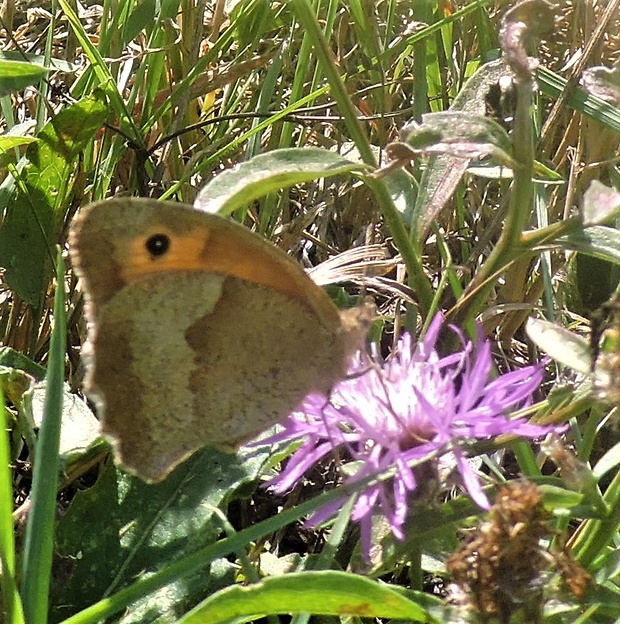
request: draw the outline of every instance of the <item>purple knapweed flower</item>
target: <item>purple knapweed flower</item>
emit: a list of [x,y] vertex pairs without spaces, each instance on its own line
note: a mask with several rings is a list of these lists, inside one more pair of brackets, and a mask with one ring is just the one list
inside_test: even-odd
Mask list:
[[[395,353],[382,363],[377,356],[359,360],[354,368],[358,371],[336,386],[328,402],[323,396],[310,395],[303,404],[284,424],[284,430],[261,443],[301,440],[302,444],[292,455],[282,473],[269,484],[275,492],[282,493],[294,486],[312,466],[336,448],[347,451],[358,470],[344,479],[346,485],[391,469],[395,472],[389,479],[371,484],[360,491],[353,507],[352,518],[360,524],[362,553],[368,558],[371,545],[373,514],[381,511],[389,521],[394,536],[401,540],[411,494],[417,487],[416,470],[410,466],[451,454],[466,491],[481,508],[488,509],[490,505],[478,478],[466,458],[462,447],[474,441],[507,434],[536,438],[561,429],[530,424],[524,419],[509,420],[507,413],[529,404],[543,377],[543,365],[529,366],[491,379],[493,365],[489,343],[479,336],[475,343],[462,340],[463,350],[444,357],[436,352],[436,343],[442,323],[441,315],[436,315],[425,337],[414,350],[410,334],[403,335]],[[308,521],[312,524],[318,524],[334,516],[341,507],[347,495],[318,510]]]

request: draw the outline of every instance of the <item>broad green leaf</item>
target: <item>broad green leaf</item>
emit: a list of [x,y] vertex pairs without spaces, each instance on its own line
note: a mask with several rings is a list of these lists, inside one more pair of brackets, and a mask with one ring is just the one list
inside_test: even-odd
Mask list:
[[600,308],[614,293],[620,280],[620,263],[615,263],[585,253],[575,253],[570,256],[565,269],[566,276],[565,293],[566,301],[570,310],[585,317]]
[[0,150],[5,152],[20,146],[25,145],[36,142],[38,140],[34,137],[26,136],[20,136],[4,135],[0,137]]
[[21,49],[19,50],[4,50],[0,51],[0,60],[6,61],[23,63],[24,61],[42,68],[47,68],[47,71],[61,71],[67,73],[72,73],[76,72],[81,68],[81,64],[66,62],[68,61],[55,57],[51,57],[47,60],[45,55],[25,51]]
[[426,622],[435,621],[426,609],[386,585],[359,575],[337,571],[321,571],[286,574],[282,576],[268,578],[254,585],[229,587],[210,597],[180,620],[180,624],[223,624],[232,620],[238,623],[252,621],[259,617],[272,614],[290,614],[306,612],[311,614],[376,618],[395,618]]
[[421,124],[412,124],[405,127],[402,131],[404,142],[416,152],[423,154],[447,154],[466,159],[479,158],[494,156],[507,166],[511,165],[510,153],[512,148],[510,139],[506,131],[495,121],[482,115],[460,111],[446,111],[423,115]]
[[[412,160],[420,156],[440,157],[431,159],[422,182],[430,187],[426,189],[421,185],[411,219],[413,229],[418,230],[417,224],[421,221],[425,230],[452,194],[463,174],[467,170],[470,160],[491,158],[505,167],[512,167],[514,163],[510,155],[512,150],[511,142],[507,133],[498,123],[482,115],[461,111],[450,110],[443,112],[430,113],[423,115],[421,124],[411,123],[401,131],[402,141],[389,144],[386,149],[389,156],[396,161]],[[431,200],[428,196],[429,190],[434,193],[435,207],[430,202],[423,202],[421,198]]]
[[[265,462],[265,454],[254,450],[242,450],[237,454],[225,453],[212,448],[197,454],[177,469],[162,483],[148,485],[111,465],[93,487],[77,494],[60,524],[58,532],[58,553],[74,559],[74,566],[70,580],[54,601],[54,621],[59,621],[128,586],[141,577],[166,568],[176,561],[215,541],[221,532],[221,525],[213,510],[217,507],[225,509],[239,487],[255,480]],[[234,582],[232,566],[223,560],[179,580],[131,604],[121,621],[127,624],[131,622],[177,622],[179,616],[215,590]]]
[[1,200],[0,211],[5,210],[5,217],[0,227],[0,266],[6,267],[6,280],[10,288],[32,305],[38,306],[44,296],[51,273],[51,251],[60,239],[70,205],[79,169],[80,155],[94,138],[106,118],[108,107],[101,94],[94,94],[64,109],[43,127],[35,143],[30,144],[25,155],[28,161],[23,165],[19,182],[8,192],[0,196]]
[[530,318],[527,323],[526,330],[529,337],[536,345],[555,360],[583,374],[589,374],[591,370],[591,354],[588,341],[584,338],[573,333],[561,326],[541,319]]
[[[466,171],[469,164],[468,160],[445,154],[431,157],[422,176],[413,213],[412,226],[416,233],[427,231],[445,204],[453,194],[459,182]],[[480,67],[462,88],[452,104],[450,111],[460,111],[482,115],[485,111],[485,98],[491,86],[498,83],[502,77],[512,75],[504,59],[499,59],[488,63]]]
[[620,263],[620,231],[614,228],[602,226],[594,226],[586,229],[573,232],[563,237],[558,238],[556,242],[566,248],[593,256],[616,263]]
[[34,377],[35,379],[40,380],[45,376],[45,368],[32,360],[25,355],[9,347],[0,347],[0,366],[5,367],[10,367],[21,370]]
[[353,172],[363,172],[368,168],[344,158],[333,152],[317,148],[287,148],[262,154],[218,175],[201,190],[194,203],[195,208],[208,212],[226,215],[273,191],[288,187],[299,183],[310,182],[320,177],[328,177]]
[[45,77],[50,70],[32,63],[18,61],[4,60],[0,60],[0,97],[25,88],[30,85],[35,84]]
[[[19,150],[18,148],[29,145],[36,142],[37,138],[32,136],[19,134],[27,123],[23,123],[12,127],[7,133],[0,136],[0,168],[7,168],[19,160],[25,150]],[[14,182],[9,177],[10,183]],[[6,186],[7,182],[6,179],[4,185]],[[35,127],[33,122],[32,127]]]

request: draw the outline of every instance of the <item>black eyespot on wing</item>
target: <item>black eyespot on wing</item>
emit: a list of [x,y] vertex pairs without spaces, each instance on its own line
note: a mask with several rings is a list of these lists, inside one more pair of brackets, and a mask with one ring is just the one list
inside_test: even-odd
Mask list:
[[147,239],[145,246],[149,254],[154,257],[162,256],[166,254],[170,247],[171,242],[169,237],[165,234],[154,234]]

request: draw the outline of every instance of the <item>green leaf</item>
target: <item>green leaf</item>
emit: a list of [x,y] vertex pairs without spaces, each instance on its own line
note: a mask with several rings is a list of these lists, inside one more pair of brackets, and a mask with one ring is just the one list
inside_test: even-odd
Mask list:
[[403,169],[396,169],[386,174],[383,179],[395,206],[399,213],[404,217],[408,223],[411,219],[411,215],[416,197],[416,184],[415,179],[410,173]]
[[0,365],[0,384],[4,397],[12,402],[16,406],[21,405],[22,399],[31,389],[34,382],[32,378],[21,370]]
[[594,226],[586,229],[573,232],[563,237],[558,238],[556,242],[567,248],[616,263],[620,263],[620,231],[614,228],[602,226]]
[[2,383],[0,383],[0,563],[2,570],[0,577],[0,591],[2,595],[2,600],[0,606],[0,620],[12,624],[24,624],[23,609],[15,579],[16,566],[15,557],[15,544],[16,534],[14,527],[13,511],[14,507],[11,444],[9,433],[11,426],[11,419],[9,411],[5,407],[5,396],[3,392]]
[[527,334],[534,343],[555,360],[583,374],[590,374],[592,358],[588,341],[584,338],[573,333],[561,326],[541,319],[529,318],[526,327]]
[[[445,204],[454,192],[469,164],[467,159],[457,158],[451,155],[444,154],[431,157],[422,176],[413,212],[413,227],[415,232],[426,232],[430,227]],[[504,59],[500,59],[488,63],[480,67],[469,79],[460,91],[451,106],[450,111],[460,111],[482,115],[485,111],[485,98],[491,86],[498,83],[502,77],[512,75]]]
[[[225,508],[240,486],[254,481],[262,468],[266,455],[255,450],[230,454],[211,448],[196,455],[177,469],[162,483],[149,485],[111,466],[91,489],[77,494],[58,529],[58,553],[75,561],[72,576],[55,601],[53,612],[55,621],[63,619],[132,584],[139,578],[168,567],[174,562],[216,541],[222,529],[213,508]],[[179,613],[183,613],[214,591],[234,581],[231,566],[222,560],[215,573],[213,566],[183,577],[134,603],[123,618],[122,622],[177,622]]]
[[42,379],[45,375],[45,368],[32,360],[25,355],[9,347],[0,347],[0,366],[9,367],[19,369],[31,375],[38,380]]
[[[7,134],[0,136],[0,168],[7,168],[19,158],[20,154],[17,149],[23,145],[28,145],[37,141],[36,137],[28,136],[14,135],[7,133]],[[15,127],[9,132],[11,132],[17,128]]]
[[13,62],[18,61],[22,63],[27,62],[43,68],[47,68],[47,71],[59,71],[67,73],[74,73],[81,69],[81,64],[68,62],[65,60],[55,57],[46,58],[45,54],[38,54],[21,50],[4,50],[0,51],[0,60]]
[[156,20],[156,0],[142,0],[142,2],[137,3],[124,25],[123,40],[128,42],[133,40],[149,24]]
[[482,115],[467,112],[451,110],[443,112],[429,113],[422,116],[422,123],[406,126],[402,131],[404,142],[416,152],[424,154],[448,154],[461,158],[482,158],[495,155],[503,164],[509,166],[512,162],[509,155],[512,150],[510,138],[504,128],[493,120]]
[[34,137],[26,136],[20,136],[4,135],[0,137],[0,150],[5,151],[5,152],[20,146],[36,142],[38,140]]
[[0,60],[0,97],[5,96],[15,91],[18,91],[30,85],[35,84],[45,77],[50,70],[35,64],[25,62],[5,60]]
[[560,511],[575,508],[583,502],[584,496],[582,493],[558,486],[543,482],[540,486],[540,490],[543,495],[543,502],[545,509],[556,513]]
[[426,608],[407,598],[387,585],[350,573],[335,571],[293,573],[265,579],[259,583],[247,586],[233,586],[222,590],[209,598],[180,620],[180,624],[217,624],[231,621],[246,622],[270,614],[290,614],[303,612],[312,614],[377,618],[397,618],[424,622],[435,621]]
[[565,294],[568,307],[571,311],[586,317],[601,307],[611,297],[619,283],[620,275],[620,264],[616,264],[592,255],[577,253],[571,255],[565,270],[566,275]]
[[310,182],[320,177],[327,177],[352,172],[362,172],[368,168],[344,158],[333,152],[317,148],[289,148],[268,152],[255,157],[230,170],[223,172],[206,185],[200,192],[194,203],[195,208],[208,212],[227,215],[257,199],[277,190],[301,183]]
[[29,145],[26,154],[27,161],[21,168],[20,178],[9,191],[0,196],[0,211],[5,210],[5,217],[0,227],[0,266],[6,267],[6,280],[10,288],[32,305],[39,306],[45,294],[51,273],[51,251],[60,239],[71,203],[81,154],[95,137],[106,117],[108,108],[104,97],[99,93],[86,98],[62,110],[42,128],[36,142]]

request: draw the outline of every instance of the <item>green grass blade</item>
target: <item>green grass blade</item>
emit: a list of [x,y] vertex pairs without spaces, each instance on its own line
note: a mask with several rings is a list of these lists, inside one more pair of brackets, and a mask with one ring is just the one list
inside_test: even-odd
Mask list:
[[48,599],[53,551],[53,542],[59,462],[58,456],[62,409],[62,390],[64,378],[64,361],[66,349],[66,320],[64,296],[64,263],[60,251],[57,255],[56,276],[57,284],[54,305],[54,324],[51,341],[48,370],[46,378],[47,384],[45,403],[45,414],[40,431],[35,457],[33,483],[31,492],[32,506],[27,523],[22,569],[22,595],[26,621],[33,624],[47,622]]
[[[40,94],[37,105],[36,124],[36,130],[40,131],[44,124],[47,116],[47,110],[49,95],[49,83],[43,76],[39,83],[38,88]],[[44,60],[45,67],[49,67],[52,55],[52,45],[54,37],[54,33],[56,26],[56,15],[57,9],[53,1],[52,6],[54,7],[50,18],[49,28],[47,30],[47,34],[45,39]]]
[[[222,159],[227,154],[233,151],[253,136],[260,133],[271,125],[295,111],[317,97],[317,95],[327,91],[327,87],[322,87],[318,92],[312,93],[297,101],[254,126],[249,130],[229,142],[209,157],[200,162],[195,171],[202,171],[206,170],[215,163]],[[160,196],[161,200],[172,197],[178,192],[181,187],[195,172],[189,172],[177,182],[169,187],[167,191]]]
[[425,39],[438,32],[447,25],[457,22],[469,14],[490,4],[493,0],[473,0],[464,7],[445,17],[431,24],[427,27],[417,31],[405,37],[397,44],[387,49],[382,55],[381,62],[389,63],[391,58],[407,54],[407,49],[416,43]]
[[362,160],[367,164],[373,167],[378,166],[370,145],[368,136],[357,117],[356,110],[346,90],[344,83],[336,65],[329,47],[318,24],[316,17],[307,0],[292,0],[291,4],[299,20],[312,42],[314,51],[326,77],[329,83],[331,92],[345,121],[348,130],[360,153]]
[[9,572],[14,573],[15,555],[13,537],[12,508],[13,504],[11,492],[12,492],[12,484],[10,466],[10,451],[8,417],[5,406],[2,384],[0,382],[0,410],[2,410],[2,418],[0,430],[0,543],[0,549],[3,554],[4,564],[8,566]]
[[15,575],[15,550],[12,513],[13,506],[12,489],[12,481],[10,465],[10,446],[8,421],[2,385],[0,382],[0,408],[2,415],[0,422],[0,557],[2,572],[0,576],[0,588],[2,596],[2,620],[8,624],[22,624],[23,616],[19,595],[14,581]]
[[[429,102],[428,79],[427,72],[429,68],[427,62],[427,39],[426,37],[417,41],[413,46],[413,71],[416,78],[414,82],[413,93],[413,117],[416,121],[420,121],[423,114],[429,111]],[[432,18],[432,10],[430,4],[427,0],[415,0],[413,6],[421,22],[430,23]],[[430,32],[430,29],[425,29],[425,32]]]
[[141,139],[140,133],[128,112],[122,97],[118,90],[116,82],[103,58],[86,33],[79,19],[66,0],[58,0],[61,7],[67,18],[79,42],[82,46],[92,65],[93,69],[102,89],[108,97],[124,131],[140,145]]
[[[566,102],[568,106],[592,118],[613,130],[620,133],[620,109],[615,107],[596,96],[589,94],[583,89],[576,87],[571,89]],[[534,72],[539,88],[543,94],[557,99],[567,86],[567,80],[545,67],[540,67]]]
[[0,580],[0,585],[1,595],[3,599],[2,608],[0,615],[4,624],[25,624],[23,608],[14,575],[13,575],[5,561],[3,554],[0,551],[0,565],[3,571],[2,577]]
[[[359,151],[364,163],[376,167],[376,162],[367,134],[358,119],[355,108],[348,95],[344,83],[328,46],[307,0],[292,0],[291,4],[305,30],[311,37],[317,58],[329,83],[331,92],[342,114],[351,137]],[[427,310],[432,299],[432,293],[427,279],[422,270],[421,263],[409,241],[409,236],[384,182],[376,178],[367,177],[366,182],[372,189],[380,205],[384,218],[407,267],[411,282],[419,296],[423,308]]]

